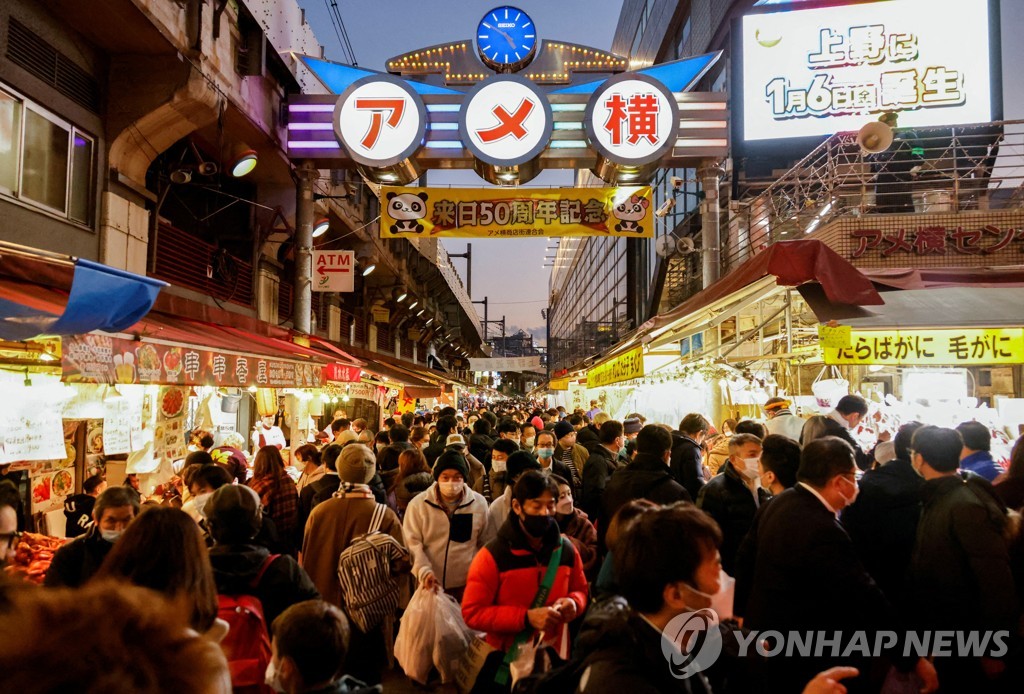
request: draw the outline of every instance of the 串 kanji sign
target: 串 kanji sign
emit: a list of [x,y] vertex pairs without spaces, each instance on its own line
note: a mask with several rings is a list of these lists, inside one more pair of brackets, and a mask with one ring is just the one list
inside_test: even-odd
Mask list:
[[944,366],[1005,364],[1017,364],[1024,361],[1024,328],[1003,329],[921,330],[895,331],[852,331],[850,346],[841,348],[821,346],[824,362],[833,365],[921,365]]
[[643,165],[657,160],[670,151],[675,142],[679,119],[679,112],[674,95],[656,80],[641,74],[627,74],[609,79],[593,93],[583,120],[590,143],[603,156],[614,163],[626,165]]
[[559,189],[505,189],[381,188],[381,238],[422,237],[511,238],[515,237],[598,236],[649,238],[653,236],[653,209],[651,188],[638,187]]
[[477,159],[493,166],[518,166],[536,158],[547,146],[553,127],[551,107],[546,96],[527,80],[513,75],[504,75],[491,78],[480,84],[468,93],[460,113],[459,132],[463,143]]
[[425,107],[419,95],[404,81],[386,74],[361,79],[352,84],[338,100],[334,110],[334,129],[338,139],[348,151],[352,159],[367,166],[386,167],[406,160],[420,148],[425,137],[427,120]]
[[354,292],[354,279],[355,253],[351,251],[313,251],[312,257],[313,269],[313,278],[312,287],[313,291],[334,292]]

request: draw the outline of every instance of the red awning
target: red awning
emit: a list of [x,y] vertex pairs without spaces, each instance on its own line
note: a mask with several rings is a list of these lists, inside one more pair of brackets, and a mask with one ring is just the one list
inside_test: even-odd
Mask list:
[[835,304],[862,306],[867,305],[882,305],[884,301],[870,280],[856,268],[819,240],[779,241],[742,264],[723,278],[695,295],[672,310],[654,317],[641,326],[639,333],[668,325],[702,308],[741,290],[762,278],[774,275],[779,285],[796,287],[811,282],[819,283],[828,299]]

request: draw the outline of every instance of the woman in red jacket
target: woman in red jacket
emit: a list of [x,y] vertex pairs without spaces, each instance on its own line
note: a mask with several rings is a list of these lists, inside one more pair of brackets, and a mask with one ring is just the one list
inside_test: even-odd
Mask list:
[[[530,636],[542,631],[544,646],[550,646],[562,660],[569,657],[568,624],[582,614],[587,604],[588,587],[580,557],[572,542],[561,535],[555,518],[558,489],[551,477],[537,471],[527,471],[517,482],[513,492],[512,511],[494,539],[477,554],[470,567],[462,603],[463,616],[469,627],[486,633],[486,641],[497,649],[507,652],[520,633],[529,630]],[[540,606],[534,606],[553,554],[559,546],[561,554],[550,590]]]

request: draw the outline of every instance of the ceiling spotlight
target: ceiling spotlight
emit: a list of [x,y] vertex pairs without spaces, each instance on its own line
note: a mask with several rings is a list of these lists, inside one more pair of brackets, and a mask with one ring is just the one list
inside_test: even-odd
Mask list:
[[330,223],[328,218],[324,217],[316,221],[313,227],[312,234],[312,238],[318,238],[328,231],[330,227]]
[[421,316],[425,311],[425,309],[421,308],[416,314],[417,317]]
[[418,304],[418,300],[413,300],[409,307],[410,310],[414,309]]
[[256,166],[258,162],[258,155],[256,151],[239,142],[233,149],[229,162],[229,169],[233,177],[243,177],[250,173]]
[[191,172],[187,169],[178,169],[170,173],[170,182],[177,184],[188,184],[191,180]]
[[402,287],[395,287],[392,292],[392,296],[395,301],[399,303],[405,300],[408,295],[408,291]]
[[365,277],[373,273],[376,268],[376,264],[371,263],[364,268],[362,272],[362,276]]
[[428,326],[432,324],[434,320],[435,319],[431,318],[426,321],[425,325]]

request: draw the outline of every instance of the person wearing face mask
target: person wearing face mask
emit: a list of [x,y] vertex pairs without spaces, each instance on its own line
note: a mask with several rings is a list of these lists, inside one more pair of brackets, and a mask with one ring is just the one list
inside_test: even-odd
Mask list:
[[415,449],[409,449],[401,453],[399,457],[399,474],[396,481],[394,493],[397,510],[400,519],[404,517],[405,511],[413,498],[429,488],[434,480],[422,451]]
[[540,632],[543,644],[556,658],[568,659],[570,646],[568,625],[584,612],[587,604],[588,588],[581,559],[572,541],[561,535],[556,521],[558,488],[554,477],[537,471],[527,471],[518,479],[513,490],[512,511],[495,538],[473,559],[462,603],[463,618],[470,628],[484,632],[487,643],[504,653]]
[[583,563],[584,572],[589,581],[596,577],[598,553],[597,533],[596,529],[589,519],[587,514],[575,507],[571,486],[568,481],[553,475],[552,478],[558,486],[558,497],[556,503],[556,520],[563,535],[572,541]]
[[[474,490],[484,495],[490,503],[504,495],[507,487],[507,466],[509,457],[520,450],[515,441],[507,439],[500,439],[495,442],[491,452],[491,470],[480,479]],[[484,481],[487,480],[486,491]]]
[[286,694],[368,694],[382,691],[381,685],[369,686],[345,673],[349,652],[351,628],[346,615],[335,606],[320,600],[309,600],[290,607],[274,620],[271,647],[272,658],[266,672],[265,683],[275,692]]
[[190,473],[186,480],[192,498],[182,506],[182,510],[189,514],[205,532],[206,528],[205,521],[207,517],[206,506],[214,491],[223,486],[231,484],[231,478],[228,472],[216,464],[187,468]]
[[[466,481],[467,485],[483,495],[490,504],[491,497],[489,480],[484,480],[486,473],[485,464],[469,451],[464,437],[456,433],[452,433],[447,437],[445,451],[453,450],[463,455],[466,459],[469,469],[469,476]],[[488,449],[488,461],[490,451]],[[486,490],[482,489],[486,486]]]
[[[555,457],[556,445],[556,437],[554,433],[550,431],[541,431],[536,438],[536,447],[534,451],[537,460],[545,472],[558,475],[569,480],[573,479],[572,473],[566,465],[560,460]],[[565,425],[571,429],[571,425],[565,422]]]
[[252,450],[256,451],[265,446],[274,446],[280,450],[284,449],[287,445],[287,440],[283,431],[279,426],[275,425],[275,415],[268,415],[261,418],[260,423],[255,426],[251,439],[252,445]]
[[[858,468],[862,470],[870,469],[874,462],[873,457],[870,453],[863,450],[851,434],[851,430],[856,429],[868,412],[868,403],[861,395],[849,394],[842,397],[836,405],[834,410],[827,415],[824,424],[824,434],[828,436],[835,436],[847,442],[854,449]],[[803,439],[808,438],[802,434]]]
[[54,555],[53,560],[44,580],[45,586],[79,587],[91,578],[98,570],[115,543],[127,527],[138,514],[140,508],[137,496],[126,487],[108,487],[97,499],[93,508],[93,525],[86,534],[61,547]]
[[758,508],[770,494],[760,486],[760,475],[761,439],[751,434],[737,434],[729,438],[729,458],[723,465],[720,472],[701,488],[697,501],[697,506],[714,518],[722,530],[721,556],[723,567],[728,574],[735,575],[734,563],[739,546],[750,528]]
[[[924,480],[921,490],[923,506],[908,570],[906,588],[912,625],[915,630],[995,633],[1004,629],[1012,633],[1020,613],[1005,530],[1010,522],[1005,506],[983,477],[960,469],[963,444],[959,430],[926,425],[915,432],[911,443],[913,467]],[[957,692],[1017,691],[1003,675],[1012,658],[994,659],[987,652],[978,657],[950,655],[934,659],[944,691]]]
[[590,454],[582,468],[582,491],[577,505],[589,516],[596,519],[599,515],[602,496],[607,483],[614,471],[626,464],[620,462],[619,453],[625,445],[625,437],[622,423],[612,420],[607,420],[601,424],[598,434],[598,445],[588,447]]
[[476,552],[495,536],[496,531],[485,498],[468,487],[469,467],[465,456],[456,450],[446,450],[435,463],[432,472],[435,483],[409,503],[403,523],[404,534],[413,560],[413,572],[420,585],[427,589],[441,589],[461,600],[470,564]]
[[542,470],[541,466],[533,455],[525,451],[517,451],[508,456],[505,476],[506,482],[503,494],[494,499],[489,508],[489,512],[496,528],[500,528],[504,523],[510,513],[512,501],[512,494],[515,483],[523,473],[529,470]]
[[[902,631],[896,611],[862,565],[854,544],[836,516],[857,499],[857,468],[854,449],[844,440],[828,436],[810,442],[802,448],[797,486],[782,492],[763,508],[750,532],[756,548],[753,577],[745,612],[745,626],[757,631],[808,632],[825,630],[842,635],[835,651],[815,658],[767,658],[764,678],[771,692],[795,692],[819,670],[838,665],[854,666],[866,674],[878,663],[847,648],[857,632]],[[934,692],[938,686],[935,669],[928,660],[904,658],[899,645],[889,654],[901,669],[913,669],[924,685],[921,691]],[[853,683],[858,688],[867,686],[866,675]]]
[[532,423],[525,423],[521,432],[520,445],[523,450],[533,453],[535,448],[537,429]]

